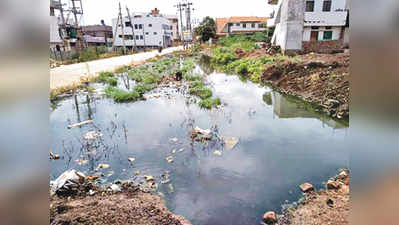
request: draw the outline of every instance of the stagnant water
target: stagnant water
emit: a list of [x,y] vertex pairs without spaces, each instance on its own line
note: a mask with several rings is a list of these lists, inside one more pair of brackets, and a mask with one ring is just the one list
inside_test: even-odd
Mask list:
[[[348,167],[348,153],[345,142],[347,137],[348,128],[343,124],[309,110],[302,102],[293,100],[271,90],[253,83],[241,81],[238,77],[208,71],[207,84],[225,105],[221,109],[209,111],[201,109],[195,104],[187,104],[186,98],[182,94],[165,89],[169,95],[133,103],[115,104],[112,99],[103,98],[96,94],[81,94],[61,101],[58,107],[52,111],[50,119],[52,132],[51,151],[61,155],[62,159],[51,162],[51,179],[55,178],[68,169],[74,168],[87,174],[93,174],[98,164],[103,163],[109,164],[111,168],[101,170],[105,175],[101,182],[106,183],[119,179],[133,179],[137,170],[141,171],[140,176],[150,174],[159,180],[160,175],[168,171],[170,178],[170,184],[159,184],[158,191],[164,198],[170,210],[177,214],[184,216],[196,225],[210,225],[227,224],[248,225],[259,224],[265,211],[273,210],[280,212],[282,204],[298,200],[301,194],[298,185],[304,182],[311,182],[318,188],[323,187],[323,182],[337,173],[338,169]],[[232,150],[227,150],[215,142],[205,146],[201,143],[193,142],[189,135],[193,125],[205,129],[212,128],[220,136],[239,137],[239,144]],[[88,147],[82,138],[87,132],[98,128],[104,134],[96,145]],[[67,125],[89,119],[94,120],[94,125],[88,125],[67,130]],[[164,159],[171,155],[175,158],[173,164]],[[224,152],[221,156],[213,154],[216,149]],[[136,160],[133,164],[126,159],[133,156]],[[88,164],[78,165],[79,161],[88,160]],[[170,138],[177,138],[178,142],[172,142]],[[171,153],[172,149],[183,150]]]

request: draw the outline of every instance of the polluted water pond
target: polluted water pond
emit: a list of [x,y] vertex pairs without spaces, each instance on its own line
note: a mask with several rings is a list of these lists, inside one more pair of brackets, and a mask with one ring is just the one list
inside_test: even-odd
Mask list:
[[[169,209],[178,215],[183,215],[194,224],[203,225],[251,225],[259,223],[265,211],[272,210],[278,213],[285,201],[296,201],[302,194],[297,185],[304,182],[312,183],[316,189],[323,187],[323,182],[336,174],[338,168],[347,168],[349,159],[346,146],[348,127],[345,123],[334,120],[319,113],[300,101],[295,101],[271,89],[240,79],[236,76],[215,72],[202,63],[196,64],[192,73],[203,75],[204,85],[212,91],[213,98],[219,97],[224,106],[220,109],[203,109],[198,104],[186,102],[188,95],[171,87],[165,87],[171,97],[153,97],[146,100],[141,99],[135,102],[117,103],[112,98],[100,97],[95,93],[79,93],[76,97],[69,97],[62,99],[50,114],[51,142],[50,150],[54,153],[62,154],[60,159],[50,161],[50,179],[54,180],[67,170],[74,169],[90,176],[100,175],[112,169],[113,175],[109,177],[100,177],[95,180],[109,186],[116,180],[129,180],[146,183],[142,191],[153,191],[162,193]],[[103,134],[100,138],[92,133],[89,139],[96,137],[95,141],[82,141],[82,137],[92,131]],[[68,129],[66,127],[90,120],[96,121]],[[165,171],[169,171],[168,178],[162,177]],[[132,163],[129,157],[137,159]]]

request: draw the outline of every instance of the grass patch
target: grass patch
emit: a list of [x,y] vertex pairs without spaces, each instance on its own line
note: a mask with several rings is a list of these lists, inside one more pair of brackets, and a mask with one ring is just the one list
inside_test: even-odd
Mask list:
[[190,94],[194,95],[204,100],[205,99],[212,97],[212,90],[203,86],[198,86],[196,87],[190,88],[189,93],[190,91]]
[[200,81],[202,79],[201,76],[202,75],[196,74],[191,74],[187,73],[183,75],[183,78],[188,81]]
[[202,108],[211,109],[213,107],[215,107],[221,104],[221,102],[219,98],[205,98],[207,99],[203,99],[199,102],[199,106]]

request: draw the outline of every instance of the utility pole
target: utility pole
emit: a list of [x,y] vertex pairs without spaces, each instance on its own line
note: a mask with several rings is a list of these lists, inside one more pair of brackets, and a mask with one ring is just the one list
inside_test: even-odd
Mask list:
[[[124,24],[123,20],[121,7],[121,3],[119,1],[119,16],[121,23],[122,36],[123,50],[123,54],[126,54],[125,36],[124,31]],[[117,26],[118,28],[118,23]]]
[[191,6],[194,4],[190,2],[187,3],[183,5],[187,8],[185,9],[186,11],[186,17],[187,29],[191,31],[189,32],[192,33],[191,18]]
[[[77,32],[77,39],[76,46],[78,52],[84,48],[83,41],[83,37],[81,28],[79,26],[79,22],[77,16],[79,14],[83,14],[83,12],[81,0],[71,0],[72,4],[72,12],[74,16],[75,22],[75,28]],[[77,10],[75,3],[75,1],[79,1],[80,3],[80,11]]]
[[133,51],[136,51],[136,38],[134,30],[134,25],[131,18],[130,12],[128,7],[126,5],[126,8],[129,20],[131,25],[133,38],[134,42]]
[[179,3],[176,5],[174,6],[177,7],[178,10],[180,15],[180,33],[181,39],[183,42],[183,24],[182,9],[183,11],[182,5],[183,4]]

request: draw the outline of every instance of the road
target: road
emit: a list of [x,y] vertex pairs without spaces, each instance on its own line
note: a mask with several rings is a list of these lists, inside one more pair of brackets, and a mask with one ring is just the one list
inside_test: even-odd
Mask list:
[[50,69],[50,89],[54,89],[71,85],[75,83],[80,82],[80,77],[94,76],[100,72],[107,71],[113,71],[122,66],[129,65],[150,59],[159,56],[169,54],[174,52],[183,50],[183,46],[178,46],[165,49],[160,53],[156,50],[149,52],[139,53],[131,55],[122,56],[103,59],[82,63],[73,64],[69,65],[63,65],[56,68]]

